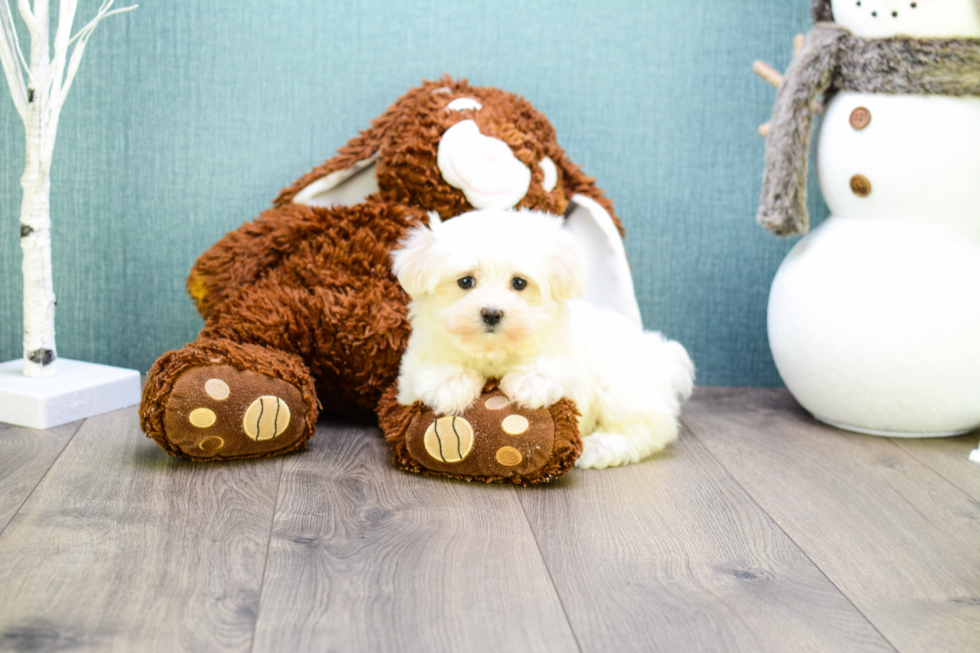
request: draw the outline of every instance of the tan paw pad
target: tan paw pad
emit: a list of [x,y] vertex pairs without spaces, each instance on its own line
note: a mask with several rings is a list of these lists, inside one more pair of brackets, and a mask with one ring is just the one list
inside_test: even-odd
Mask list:
[[504,466],[511,467],[515,466],[521,463],[523,459],[523,455],[515,447],[506,446],[499,449],[496,453],[496,458],[497,462]]
[[270,440],[283,433],[289,425],[291,415],[289,407],[286,402],[276,396],[266,395],[254,400],[244,414],[242,424],[246,435],[256,441]]
[[505,432],[511,435],[519,435],[525,432],[529,427],[529,422],[524,416],[513,414],[504,419],[502,422],[502,427]]
[[210,436],[200,441],[198,445],[199,448],[206,453],[213,453],[218,451],[224,446],[224,442],[223,438],[216,436]]
[[498,410],[503,408],[507,406],[509,402],[505,396],[498,395],[490,398],[486,400],[485,404],[487,409],[492,410]]
[[230,388],[226,382],[217,378],[210,378],[205,384],[205,391],[210,397],[218,401],[222,401],[228,398],[230,394]]
[[435,460],[446,463],[454,463],[462,461],[472,450],[474,442],[474,433],[470,423],[462,417],[452,416],[442,416],[430,424],[424,435],[424,446],[429,455]]
[[215,424],[217,418],[215,413],[211,410],[207,408],[197,408],[190,412],[188,419],[193,426],[200,428],[207,428]]

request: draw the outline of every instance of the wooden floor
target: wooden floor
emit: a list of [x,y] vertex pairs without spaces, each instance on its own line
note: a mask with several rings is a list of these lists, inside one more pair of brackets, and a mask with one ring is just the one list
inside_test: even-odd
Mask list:
[[684,409],[685,430],[677,446],[660,458],[615,470],[572,472],[552,485],[534,488],[469,484],[412,475],[392,469],[387,448],[375,429],[323,422],[309,451],[265,461],[206,465],[171,459],[140,433],[135,407],[43,432],[0,425],[0,650],[243,651],[793,651],[980,651],[980,467],[966,460],[978,436],[928,441],[891,440],[841,432],[816,424],[782,390],[702,388]]

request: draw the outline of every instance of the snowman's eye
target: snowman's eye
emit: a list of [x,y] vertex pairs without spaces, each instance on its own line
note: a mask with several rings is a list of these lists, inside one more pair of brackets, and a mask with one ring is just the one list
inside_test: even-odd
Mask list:
[[463,111],[469,109],[474,109],[478,110],[482,109],[482,104],[475,100],[470,98],[456,98],[446,105],[446,110],[449,111],[455,110],[456,111]]

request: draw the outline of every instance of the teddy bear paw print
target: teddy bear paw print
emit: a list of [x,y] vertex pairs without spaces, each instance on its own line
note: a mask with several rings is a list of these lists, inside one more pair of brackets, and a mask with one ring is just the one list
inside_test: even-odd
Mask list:
[[164,424],[169,441],[185,455],[197,459],[214,459],[271,455],[295,445],[304,433],[303,403],[300,391],[288,382],[253,372],[238,370],[228,365],[213,365],[192,368],[182,374],[175,383],[164,413]]
[[547,409],[526,409],[513,404],[500,390],[484,394],[460,415],[438,415],[431,411],[423,412],[409,428],[406,437],[407,448],[412,457],[428,470],[462,476],[505,478],[531,473],[543,467],[552,457],[555,441],[555,426],[551,415]]

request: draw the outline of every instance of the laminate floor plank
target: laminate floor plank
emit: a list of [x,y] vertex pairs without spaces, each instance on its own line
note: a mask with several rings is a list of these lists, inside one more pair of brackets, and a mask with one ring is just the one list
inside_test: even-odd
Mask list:
[[46,430],[36,430],[4,424],[0,424],[0,537],[9,522],[49,469],[84,422],[79,421]]
[[814,422],[783,389],[700,388],[685,408],[684,422],[745,489],[806,554],[899,651],[976,651],[980,635],[980,504],[887,439],[844,432]]
[[917,439],[893,438],[892,442],[951,483],[974,498],[980,501],[980,464],[969,461],[969,452],[979,447],[980,431],[952,438],[931,438]]
[[254,648],[255,652],[325,650],[348,651],[576,651],[576,644],[513,487],[460,482],[405,473],[392,467],[390,451],[376,428],[322,424],[308,452],[286,460],[258,616]]
[[891,647],[695,439],[685,431],[677,444],[659,457],[634,465],[608,470],[576,470],[549,486],[517,490],[583,652],[584,651],[892,651]]
[[237,463],[199,464],[170,458],[140,432],[136,408],[129,408],[88,419],[0,537],[0,650],[192,651],[247,650],[250,644],[283,459]]

